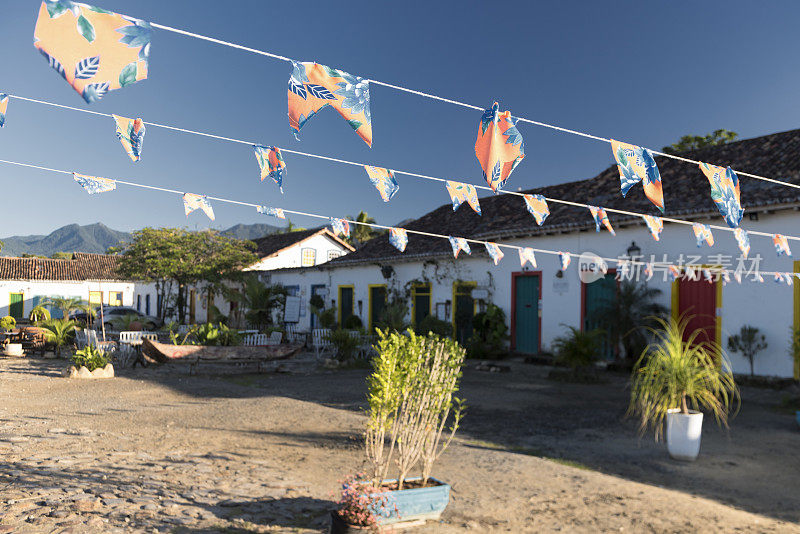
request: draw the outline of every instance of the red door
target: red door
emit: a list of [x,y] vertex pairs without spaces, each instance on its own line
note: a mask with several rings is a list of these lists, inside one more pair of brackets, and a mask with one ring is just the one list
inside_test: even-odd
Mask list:
[[702,330],[697,339],[699,342],[716,341],[716,312],[717,304],[716,299],[718,282],[710,283],[704,280],[693,280],[679,279],[678,309],[679,315],[685,315],[689,320],[685,333],[686,337],[696,330]]

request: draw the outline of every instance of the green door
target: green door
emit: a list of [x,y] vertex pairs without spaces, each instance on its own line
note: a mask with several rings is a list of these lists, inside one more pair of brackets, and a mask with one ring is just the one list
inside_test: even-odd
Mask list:
[[345,323],[350,316],[353,315],[353,287],[339,286],[339,295],[340,301],[339,305],[340,317],[340,327],[343,328]]
[[21,319],[24,314],[24,297],[23,293],[10,293],[9,304],[9,314],[16,319]]
[[539,275],[516,276],[515,289],[515,351],[522,353],[539,353],[539,312],[538,308],[539,298]]
[[[586,331],[601,327],[601,318],[605,311],[615,303],[617,285],[614,273],[607,273],[604,278],[595,281],[585,285],[584,304],[584,320],[583,329]],[[601,349],[601,357],[607,359],[614,359],[615,354],[610,340],[606,337],[603,341]]]
[[382,286],[371,286],[369,289],[369,297],[370,317],[369,321],[370,333],[377,326],[379,325],[386,303],[386,287],[381,285]]
[[457,284],[455,290],[455,299],[454,322],[456,339],[460,344],[465,344],[472,335],[473,329],[473,322],[475,306],[475,302],[471,293],[476,284]]

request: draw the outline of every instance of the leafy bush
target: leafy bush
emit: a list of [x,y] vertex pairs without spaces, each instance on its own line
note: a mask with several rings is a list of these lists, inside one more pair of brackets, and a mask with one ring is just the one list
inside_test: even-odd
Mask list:
[[340,499],[336,502],[338,514],[343,520],[351,525],[374,528],[378,526],[378,516],[390,516],[393,512],[397,515],[397,507],[387,496],[388,488],[366,481],[364,474],[357,474],[342,481],[342,491]]
[[568,335],[558,337],[554,340],[552,345],[555,352],[555,361],[571,368],[575,371],[581,368],[587,367],[593,364],[599,357],[599,352],[602,338],[605,334],[604,330],[597,329],[586,331],[582,331],[572,326],[568,326]]
[[314,314],[318,317],[319,328],[327,329],[331,329],[335,328],[337,324],[336,317],[336,310],[332,308],[329,309],[319,310]]
[[759,329],[748,325],[745,325],[740,328],[740,333],[728,338],[728,348],[732,353],[741,352],[743,356],[749,360],[751,376],[754,376],[754,358],[757,353],[767,348],[768,345],[763,334],[759,334]]
[[331,331],[327,336],[327,340],[332,343],[336,356],[339,361],[346,361],[352,359],[356,356],[360,342],[359,339],[352,335],[350,331],[339,329]]
[[387,302],[379,318],[378,323],[380,327],[386,330],[398,332],[404,331],[408,326],[406,319],[408,312],[408,307],[405,301],[396,296],[391,301]]
[[[457,391],[466,351],[455,341],[433,335],[419,336],[410,330],[403,334],[378,330],[377,356],[373,361],[373,371],[368,380],[368,424],[366,434],[366,454],[372,466],[373,483],[377,484],[384,479],[393,460],[398,469],[397,486],[400,490],[412,468],[419,465],[423,479],[423,484],[427,483],[434,463],[449,445],[457,429],[463,414],[463,401],[453,396]],[[451,423],[448,434],[443,441],[442,436],[449,419]]]
[[86,347],[75,352],[71,359],[75,366],[79,368],[82,366],[86,367],[91,372],[98,368],[103,368],[110,362],[103,351],[91,345],[87,345]]
[[425,318],[418,322],[414,329],[417,334],[424,335],[431,333],[443,337],[452,337],[453,327],[451,323],[437,318],[433,315],[427,315]]
[[636,365],[631,380],[631,397],[628,413],[640,415],[640,432],[644,433],[651,426],[654,430],[656,441],[662,436],[667,412],[671,409],[680,409],[682,413],[703,409],[713,414],[719,426],[727,426],[728,415],[734,400],[739,397],[733,375],[721,347],[716,342],[699,342],[698,338],[703,331],[697,330],[685,337],[685,332],[689,320],[685,315],[678,319],[672,318],[667,321],[660,319],[661,328],[651,330],[656,341],[647,346]]
[[0,329],[4,331],[12,330],[16,325],[16,321],[14,317],[10,316],[5,316],[0,319]]
[[467,356],[471,358],[490,359],[497,359],[508,353],[505,349],[505,342],[508,338],[508,329],[506,325],[506,317],[504,311],[499,307],[493,304],[489,304],[486,311],[478,313],[473,319],[473,334],[468,343]]
[[117,317],[112,320],[111,323],[117,331],[132,331],[141,330],[143,325],[142,324],[139,316],[133,313]]
[[198,345],[213,346],[230,346],[239,345],[241,341],[239,333],[222,324],[205,323],[194,327],[189,331]]
[[75,329],[76,325],[75,321],[64,318],[65,319],[53,319],[44,322],[40,325],[45,329],[44,335],[47,342],[53,345],[57,356],[60,356],[63,347],[73,342],[75,334]]
[[363,328],[363,323],[361,319],[357,315],[353,314],[348,317],[343,323],[343,328],[349,330],[357,330]]

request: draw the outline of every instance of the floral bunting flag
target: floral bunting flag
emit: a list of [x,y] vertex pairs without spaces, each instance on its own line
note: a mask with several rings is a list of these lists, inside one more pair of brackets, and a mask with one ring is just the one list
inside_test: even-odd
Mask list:
[[649,262],[645,264],[644,271],[643,270],[645,277],[646,275],[646,281],[649,281],[654,275],[654,267],[652,262]]
[[404,252],[407,246],[408,242],[408,238],[407,231],[402,228],[391,228],[389,235],[389,240],[391,244],[401,252]]
[[446,188],[451,198],[453,207],[453,211],[456,211],[461,204],[466,201],[476,213],[481,214],[481,210],[478,199],[476,188],[472,185],[460,182],[450,181],[446,181]]
[[754,272],[754,280],[760,283],[764,283],[764,279],[762,275],[760,273],[756,272],[755,274]]
[[496,266],[501,260],[504,256],[504,254],[496,243],[486,242],[485,245],[487,252],[493,261]]
[[279,186],[280,192],[283,193],[282,184],[284,173],[285,175],[286,165],[279,148],[273,146],[253,145],[254,151],[260,170],[260,178],[262,183],[267,176],[273,179],[275,183]]
[[523,139],[516,126],[517,119],[512,117],[509,111],[499,111],[499,105],[496,101],[491,108],[484,111],[479,124],[475,148],[476,156],[483,170],[484,178],[495,193],[503,188],[512,172],[525,156]]
[[730,275],[729,271],[725,270],[722,272],[723,285],[730,283]]
[[526,262],[531,264],[530,265],[536,269],[537,264],[534,250],[532,248],[524,247],[519,249],[518,250],[521,268],[525,266]]
[[698,223],[692,223],[693,230],[695,235],[698,248],[702,246],[702,242],[705,240],[709,247],[714,245],[714,240],[713,235],[709,226],[704,224]]
[[662,212],[664,211],[664,203],[661,176],[658,168],[650,150],[634,145],[620,142],[611,139],[612,151],[616,160],[620,176],[622,197],[625,197],[630,189],[637,183],[642,182],[646,197]]
[[749,253],[750,248],[750,244],[749,237],[747,231],[739,227],[734,230],[734,236],[737,242],[739,248],[745,258],[747,258]]
[[681,277],[681,269],[674,265],[669,265],[668,268],[670,274],[673,281],[676,280]]
[[566,271],[571,262],[571,256],[569,252],[560,252],[558,253],[562,271]]
[[336,235],[342,235],[345,237],[349,238],[351,233],[349,220],[338,218],[330,218],[333,233]]
[[544,222],[546,218],[550,213],[545,197],[539,194],[524,194],[523,196],[526,206],[526,207],[536,220],[537,224],[541,226]]
[[3,127],[5,123],[5,116],[7,112],[7,109],[9,101],[9,96],[4,93],[0,93],[0,127]]
[[310,62],[292,62],[293,70],[288,83],[288,113],[290,128],[296,139],[299,140],[299,133],[304,124],[323,108],[331,106],[345,119],[356,133],[371,147],[372,137],[369,85],[368,81],[340,70]]
[[365,168],[371,183],[375,186],[384,202],[388,202],[399,190],[399,185],[394,175],[394,171],[384,168],[365,165]]
[[470,246],[466,239],[464,238],[449,236],[449,240],[453,251],[454,257],[457,258],[461,249],[467,254],[471,254]]
[[702,271],[704,277],[707,282],[712,283],[713,283],[714,279],[712,274],[710,270],[707,268],[703,268]]
[[108,192],[116,189],[116,181],[112,179],[85,175],[73,172],[73,177],[75,181],[85,189],[88,194],[94,194]]
[[649,215],[642,215],[645,222],[653,237],[656,241],[660,241],[660,235],[663,230],[663,220],[662,218]]
[[606,212],[605,209],[593,206],[588,206],[589,209],[595,221],[596,225],[596,232],[600,231],[601,224],[613,235],[615,235],[615,232],[611,225],[610,221]]
[[778,283],[782,283],[784,282],[783,275],[780,273],[776,272],[775,274],[774,272],[774,282]]
[[286,217],[283,208],[276,208],[264,206],[257,206],[257,212],[263,214],[273,216],[280,219],[286,219]]
[[711,196],[716,205],[728,225],[732,228],[738,227],[741,221],[744,211],[741,206],[740,195],[740,187],[738,178],[730,167],[725,168],[700,162],[699,166],[709,181],[711,188]]
[[124,87],[147,78],[151,33],[151,25],[147,22],[92,6],[68,0],[46,0],[41,4],[34,34],[34,45],[57,72],[89,103],[97,101],[109,91]]
[[206,196],[192,193],[185,193],[183,196],[183,200],[186,217],[192,212],[200,208],[212,221],[216,219],[215,218],[212,207]]
[[111,114],[116,124],[116,135],[129,157],[135,162],[140,161],[144,135],[147,131],[141,118],[131,119]]
[[786,255],[790,257],[793,255],[791,251],[788,243],[788,239],[784,235],[780,234],[773,234],[773,242],[778,256]]

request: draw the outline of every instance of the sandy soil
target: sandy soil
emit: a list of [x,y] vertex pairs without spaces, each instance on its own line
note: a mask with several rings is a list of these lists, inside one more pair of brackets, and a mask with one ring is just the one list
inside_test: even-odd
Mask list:
[[[338,480],[363,466],[362,438],[365,370],[325,371],[298,364],[292,373],[218,375],[207,371],[191,377],[181,368],[127,370],[114,380],[69,380],[57,376],[64,363],[38,360],[1,360],[0,369],[0,532],[324,532]],[[627,399],[623,377],[609,376],[608,384],[576,385],[548,381],[546,368],[514,362],[511,373],[489,373],[467,368],[461,389],[469,409],[458,441],[437,464],[435,475],[453,485],[452,500],[440,523],[431,523],[413,532],[800,532],[800,435],[792,416],[779,410],[781,392],[745,388],[743,407],[727,434],[706,421],[700,459],[690,464],[669,460],[664,445],[636,437],[635,422],[623,418]]]

